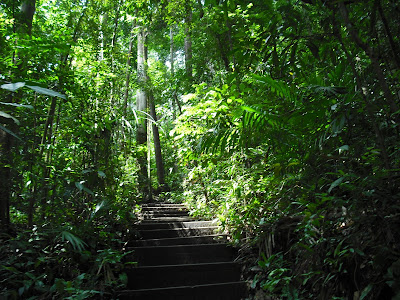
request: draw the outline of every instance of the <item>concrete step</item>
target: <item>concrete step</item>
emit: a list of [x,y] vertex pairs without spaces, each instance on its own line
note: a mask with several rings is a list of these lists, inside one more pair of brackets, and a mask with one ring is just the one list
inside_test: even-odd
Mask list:
[[152,202],[154,203],[150,203],[142,204],[141,206],[143,210],[143,208],[152,207],[162,207],[167,208],[171,207],[178,208],[186,208],[186,205],[178,203],[166,203]]
[[140,216],[140,217],[144,219],[148,219],[162,217],[183,217],[188,216],[188,212],[184,211],[178,211],[172,210],[174,211],[146,211],[141,213]]
[[149,211],[147,210],[159,211],[163,210],[168,211],[178,210],[179,211],[188,211],[188,209],[184,206],[144,206],[143,208],[142,206],[142,211]]
[[160,222],[154,221],[156,222],[146,221],[148,222],[143,222],[139,224],[136,226],[138,230],[148,230],[161,229],[182,228],[193,228],[204,227],[217,226],[217,221],[200,221],[168,222]]
[[190,286],[172,287],[153,289],[129,290],[118,292],[117,298],[121,300],[135,299],[136,300],[240,300],[246,295],[246,282],[229,282],[227,283],[221,283],[201,285]]
[[220,228],[217,226],[211,226],[209,227],[186,228],[159,229],[143,230],[139,230],[139,234],[142,239],[156,239],[165,238],[182,237],[193,236],[206,235],[215,234]]
[[142,222],[143,224],[159,222],[159,223],[174,222],[187,222],[194,221],[195,219],[195,218],[187,216],[175,217],[171,217],[171,216],[169,217],[159,217],[151,219],[146,219],[142,220]]
[[125,271],[128,276],[128,289],[141,289],[158,288],[184,286],[206,284],[231,282],[240,280],[240,265],[233,262],[224,262],[222,263],[190,264],[182,265],[152,266],[148,267],[126,268]]
[[214,234],[212,235],[193,236],[187,237],[182,237],[168,238],[156,239],[134,240],[128,243],[128,247],[132,247],[155,246],[178,245],[200,244],[223,243],[227,243],[227,235],[221,234]]
[[126,259],[129,261],[134,261],[138,262],[138,266],[176,265],[181,264],[193,264],[217,262],[226,262],[233,261],[236,255],[234,249],[225,243],[218,244],[207,244],[185,245],[159,246],[131,247],[127,247],[128,252],[133,250],[133,255],[127,255]]

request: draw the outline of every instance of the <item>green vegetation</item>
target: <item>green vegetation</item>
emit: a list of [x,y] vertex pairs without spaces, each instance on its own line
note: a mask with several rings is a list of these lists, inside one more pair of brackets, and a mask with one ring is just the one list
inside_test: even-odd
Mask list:
[[137,205],[148,200],[162,198],[186,202],[193,214],[219,219],[241,248],[248,267],[247,275],[254,292],[262,290],[273,299],[398,299],[400,295],[400,189],[399,107],[400,103],[400,4],[394,0],[341,1],[301,0],[242,1],[238,0],[174,1],[90,0],[2,0],[0,9],[0,298],[63,299],[110,298],[113,291],[125,286],[123,243],[129,239]]

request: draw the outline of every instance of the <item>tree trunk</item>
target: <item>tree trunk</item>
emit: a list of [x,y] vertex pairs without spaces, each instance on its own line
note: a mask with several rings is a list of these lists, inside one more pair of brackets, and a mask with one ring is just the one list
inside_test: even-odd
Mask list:
[[[137,37],[137,75],[138,83],[139,87],[136,94],[136,109],[140,117],[139,118],[137,126],[137,131],[136,140],[138,146],[145,146],[147,142],[147,126],[146,115],[147,105],[146,82],[147,84],[146,67],[147,49],[145,45],[146,35],[145,31],[141,28]],[[139,187],[143,194],[144,199],[148,193],[147,162],[146,151],[139,150],[138,157],[138,161],[140,169],[139,179]]]
[[3,230],[8,226],[10,221],[9,210],[10,204],[11,186],[11,182],[10,178],[11,176],[12,154],[11,152],[12,136],[0,129],[0,184],[0,225]]
[[127,112],[127,107],[129,92],[130,79],[131,71],[131,59],[133,46],[134,30],[136,24],[134,21],[132,26],[130,39],[129,44],[128,52],[128,56],[126,64],[126,72],[125,89],[124,94],[123,109],[124,115],[126,118]]
[[171,71],[171,75],[174,76],[174,66],[175,56],[174,41],[174,37],[173,28],[171,24],[170,31],[170,59]]
[[376,5],[377,3],[377,8],[382,21],[391,50],[394,60],[398,69],[400,68],[400,58],[398,52],[398,48],[395,42],[392,34],[386,17],[383,10],[380,0],[377,0]]
[[185,25],[184,23],[185,29],[185,38],[184,42],[185,58],[185,62],[186,74],[191,82],[193,76],[192,57],[192,44],[191,31],[190,29],[192,21],[192,10],[190,5],[187,0],[186,5],[186,12]]
[[[171,25],[170,32],[170,57],[171,73],[171,77],[174,79],[174,67],[175,55],[174,42],[173,37],[174,39],[173,29]],[[178,98],[176,88],[175,88],[173,92],[173,100],[178,108],[179,114],[183,113],[182,112],[181,106]],[[175,107],[174,109],[174,119],[176,118]],[[174,83],[175,80],[173,80]]]
[[163,161],[162,156],[160,140],[158,127],[156,123],[157,122],[157,118],[155,108],[154,97],[152,93],[150,91],[149,96],[149,104],[150,114],[154,121],[152,125],[153,137],[154,147],[155,153],[155,157],[157,172],[157,177],[160,188],[163,189],[165,185],[165,173]]

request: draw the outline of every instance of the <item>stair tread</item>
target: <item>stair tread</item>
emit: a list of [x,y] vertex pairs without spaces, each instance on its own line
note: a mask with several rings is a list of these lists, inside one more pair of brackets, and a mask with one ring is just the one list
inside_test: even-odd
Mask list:
[[197,230],[206,229],[217,229],[221,227],[217,226],[203,226],[205,227],[187,228],[175,228],[157,229],[148,229],[140,230],[140,232],[156,232],[173,231],[188,231],[193,230],[193,231]]
[[158,246],[154,246],[134,247],[127,247],[127,249],[136,250],[145,250],[145,248],[150,249],[157,249],[161,251],[162,249],[160,248],[165,248],[169,249],[174,248],[187,248],[206,247],[219,247],[233,247],[228,243],[219,243],[217,244],[205,244],[185,245],[172,245]]
[[226,234],[210,234],[209,235],[205,235],[189,236],[179,237],[161,238],[147,239],[139,240],[136,241],[162,241],[167,240],[165,241],[172,240],[185,239],[189,240],[192,239],[196,239],[204,237],[210,237],[208,238],[216,237],[214,238],[222,237],[220,238],[228,237],[228,235]]
[[233,282],[222,282],[207,284],[192,285],[184,286],[165,287],[159,288],[140,289],[128,290],[120,291],[122,292],[133,291],[137,292],[144,291],[168,290],[181,289],[191,289],[199,287],[205,287],[222,286],[226,285],[226,286],[234,284],[243,285],[241,284],[246,284],[246,281],[235,281]]
[[186,205],[185,204],[177,203],[156,203],[152,202],[154,203],[148,203],[140,205],[143,207],[149,207],[153,206],[160,207],[185,207],[186,209]]
[[230,265],[237,265],[238,263],[233,261],[229,261],[227,262],[213,262],[203,263],[183,264],[185,265],[179,264],[164,265],[148,266],[131,266],[129,265],[125,268],[134,269],[155,269],[176,268],[196,267],[197,266],[211,266]]
[[[141,227],[161,227],[160,229],[174,228],[195,228],[200,227],[214,226],[218,226],[218,223],[215,221],[197,221],[192,219],[191,221],[173,222],[162,222],[156,221],[152,222],[151,220],[146,220],[146,222],[142,222],[137,224],[137,228],[141,229]],[[204,224],[209,224],[206,226],[204,226]],[[153,228],[156,229],[158,228]]]
[[148,239],[136,240],[128,244],[128,246],[139,246],[151,245],[155,246],[168,245],[181,245],[205,243],[209,244],[212,243],[219,243],[227,241],[228,235],[224,234],[213,234],[211,235],[200,235],[190,236],[178,237],[162,238]]
[[186,216],[182,217],[159,217],[150,219],[142,220],[143,223],[148,222],[180,222],[195,221],[196,219],[192,217]]

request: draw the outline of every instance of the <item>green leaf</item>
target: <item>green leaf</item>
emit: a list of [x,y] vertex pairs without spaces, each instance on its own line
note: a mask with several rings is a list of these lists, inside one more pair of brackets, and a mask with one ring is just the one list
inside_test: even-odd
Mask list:
[[13,106],[18,107],[23,107],[31,109],[35,108],[31,105],[26,105],[14,103],[10,103],[0,102],[0,104],[5,105]]
[[83,184],[80,182],[75,182],[75,186],[81,191],[83,190]]
[[345,178],[344,176],[342,177],[341,177],[333,182],[330,186],[329,190],[328,188],[328,193],[329,193],[336,187],[340,185]]
[[40,87],[38,86],[33,86],[27,85],[25,86],[33,90],[38,93],[50,96],[62,98],[62,99],[66,99],[66,96],[64,95],[49,89]]
[[334,253],[334,257],[337,257],[340,253],[341,248],[344,241],[343,239],[337,246],[335,249]]
[[75,182],[75,186],[81,191],[84,191],[89,194],[93,196],[94,196],[94,195],[93,191],[92,191],[86,187],[81,183],[85,182],[83,181],[79,182]]
[[22,296],[23,292],[24,294],[25,288],[26,287],[20,287],[18,290],[19,297],[20,296]]
[[75,250],[79,250],[77,251],[82,252],[87,244],[84,242],[79,238],[70,232],[66,231],[62,231],[61,234],[62,241],[64,241],[66,240],[70,242],[74,249]]
[[349,151],[349,146],[348,145],[344,145],[338,148],[339,155],[340,154],[341,154],[345,151]]
[[370,284],[365,288],[364,288],[361,294],[360,299],[361,300],[363,300],[369,293],[372,289],[373,285],[371,284]]
[[258,113],[260,112],[255,109],[249,106],[240,106],[240,108],[244,111],[252,112],[254,113]]
[[12,116],[2,111],[0,111],[0,117],[8,118],[11,119],[18,125],[20,124],[19,120]]
[[0,88],[8,90],[14,92],[18,89],[24,86],[25,86],[25,82],[16,82],[18,83],[13,83],[5,84],[1,85]]
[[10,130],[1,125],[0,124],[0,129],[13,136],[22,142],[22,139],[15,134]]

